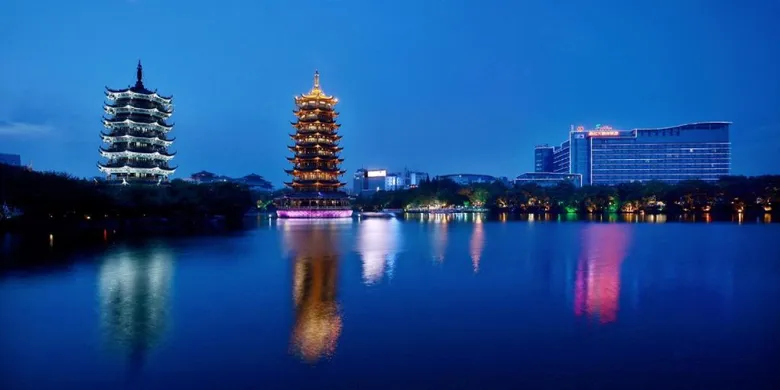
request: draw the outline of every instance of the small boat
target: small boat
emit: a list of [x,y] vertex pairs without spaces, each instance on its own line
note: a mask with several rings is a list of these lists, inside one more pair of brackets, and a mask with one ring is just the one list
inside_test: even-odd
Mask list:
[[396,217],[396,213],[384,210],[377,212],[362,212],[360,213],[360,217],[365,218],[394,218]]

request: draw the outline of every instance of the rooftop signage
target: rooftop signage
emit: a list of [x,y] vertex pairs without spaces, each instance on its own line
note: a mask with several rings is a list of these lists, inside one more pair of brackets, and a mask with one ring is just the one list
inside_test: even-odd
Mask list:
[[370,170],[366,172],[366,177],[370,177],[368,178],[375,177],[384,177],[387,175],[387,171],[385,170]]
[[598,130],[594,131],[589,131],[587,136],[594,137],[617,136],[619,136],[619,132],[617,131],[607,131]]

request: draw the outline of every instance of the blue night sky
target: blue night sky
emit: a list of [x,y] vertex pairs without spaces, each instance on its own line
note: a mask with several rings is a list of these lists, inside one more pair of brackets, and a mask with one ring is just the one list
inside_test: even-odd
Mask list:
[[357,167],[400,169],[406,167],[436,173],[481,173],[512,177],[533,169],[533,145],[562,142],[570,125],[608,124],[617,128],[658,127],[708,120],[732,120],[733,173],[752,175],[780,172],[780,2],[771,0],[661,0],[657,1],[469,0],[260,0],[248,1],[82,0],[74,1],[4,0],[0,17],[0,152],[19,154],[36,169],[64,171],[79,176],[97,176],[104,86],[123,88],[134,82],[137,59],[143,60],[146,86],[174,96],[175,176],[181,178],[203,169],[236,177],[255,172],[280,185],[284,176],[294,95],[310,90],[314,68],[321,72],[324,92],[338,96],[347,178]]

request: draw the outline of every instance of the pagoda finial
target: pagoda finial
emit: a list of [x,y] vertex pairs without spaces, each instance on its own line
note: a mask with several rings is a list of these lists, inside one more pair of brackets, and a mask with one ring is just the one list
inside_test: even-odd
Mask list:
[[319,77],[319,73],[317,69],[315,69],[314,78],[314,89],[320,89]]
[[137,82],[138,84],[142,84],[143,72],[142,63],[141,65],[141,60],[139,59],[137,67]]

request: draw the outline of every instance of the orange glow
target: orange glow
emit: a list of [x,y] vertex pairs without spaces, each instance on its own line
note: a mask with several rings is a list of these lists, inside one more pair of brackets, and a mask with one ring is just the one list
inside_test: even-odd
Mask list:
[[291,344],[294,351],[306,361],[314,362],[324,357],[330,357],[335,351],[342,327],[340,311],[336,300],[338,261],[338,256],[335,243],[337,239],[335,225],[331,224],[326,225],[301,221],[281,220],[286,249],[295,253],[293,268],[293,299],[295,310],[295,322],[293,327]]
[[574,312],[576,316],[597,317],[600,323],[604,324],[616,321],[619,304],[621,264],[626,255],[630,239],[631,225],[594,225],[586,226],[582,238],[582,249],[577,269],[574,290]]

